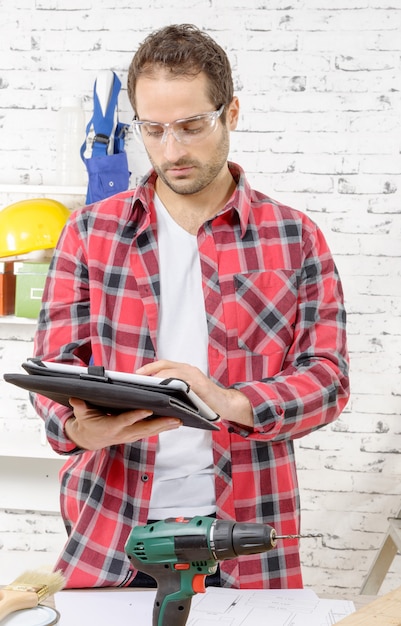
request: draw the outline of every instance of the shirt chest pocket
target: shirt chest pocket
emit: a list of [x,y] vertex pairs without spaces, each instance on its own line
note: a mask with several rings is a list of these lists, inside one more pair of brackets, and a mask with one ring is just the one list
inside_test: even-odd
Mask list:
[[292,341],[297,311],[298,281],[296,272],[292,270],[270,270],[261,272],[252,272],[234,275],[235,301],[239,347],[254,353],[268,355],[278,352],[286,352]]

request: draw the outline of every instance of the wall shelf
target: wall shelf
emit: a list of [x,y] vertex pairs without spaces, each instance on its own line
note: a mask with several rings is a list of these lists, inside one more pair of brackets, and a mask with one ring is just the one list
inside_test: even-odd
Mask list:
[[19,316],[9,315],[3,315],[5,316],[0,316],[0,324],[13,325],[29,325],[34,326],[37,324],[37,320],[33,318],[17,317]]
[[0,184],[0,210],[7,207],[16,202],[23,200],[42,198],[46,198],[59,201],[71,210],[73,210],[85,204],[87,192],[87,186],[71,186],[49,185]]
[[57,461],[52,459],[29,458],[21,462],[21,458],[15,457],[0,456],[0,481],[1,509],[26,510],[52,512],[59,512],[59,495],[60,489],[58,477],[58,473],[66,459],[61,458]]
[[86,195],[87,190],[87,186],[70,186],[48,185],[34,185],[12,184],[0,184],[0,193],[12,194],[13,193],[22,194],[26,193],[28,195],[34,194],[47,195]]
[[33,340],[37,324],[37,319],[25,318],[9,315],[11,316],[0,316],[0,340],[11,341],[25,341],[29,342]]
[[40,435],[37,431],[31,432],[2,431],[0,439],[0,457],[7,457],[56,460],[64,461],[68,458],[57,454],[47,442],[44,432]]

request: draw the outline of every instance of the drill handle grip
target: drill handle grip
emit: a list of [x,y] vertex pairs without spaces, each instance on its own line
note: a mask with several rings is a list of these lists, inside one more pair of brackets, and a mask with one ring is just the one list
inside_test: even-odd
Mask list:
[[158,588],[153,609],[153,626],[185,626],[189,615],[191,605],[192,597],[188,597],[177,599],[173,597],[166,595],[163,589]]

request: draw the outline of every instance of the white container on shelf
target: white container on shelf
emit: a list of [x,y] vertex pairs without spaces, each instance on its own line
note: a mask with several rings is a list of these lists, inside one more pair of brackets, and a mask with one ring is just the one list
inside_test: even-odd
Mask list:
[[86,169],[80,155],[80,149],[86,137],[85,126],[85,115],[81,105],[81,99],[73,97],[64,97],[57,115],[56,151],[57,157],[57,164],[56,185],[77,186],[85,185],[87,181]]

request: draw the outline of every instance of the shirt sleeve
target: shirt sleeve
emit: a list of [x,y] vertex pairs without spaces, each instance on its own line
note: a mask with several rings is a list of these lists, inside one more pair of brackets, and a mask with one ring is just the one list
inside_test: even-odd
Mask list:
[[[90,313],[87,262],[85,256],[85,249],[81,232],[85,224],[84,214],[80,216],[81,230],[77,225],[77,220],[68,222],[63,231],[51,262],[45,286],[36,334],[34,340],[34,356],[47,361],[56,361],[76,365],[87,365],[91,356],[90,335]],[[38,394],[32,394],[31,401],[37,413],[44,421],[49,442],[55,451],[61,454],[70,454],[79,451],[74,443],[67,438],[64,429],[66,421],[73,416],[72,410]]]

